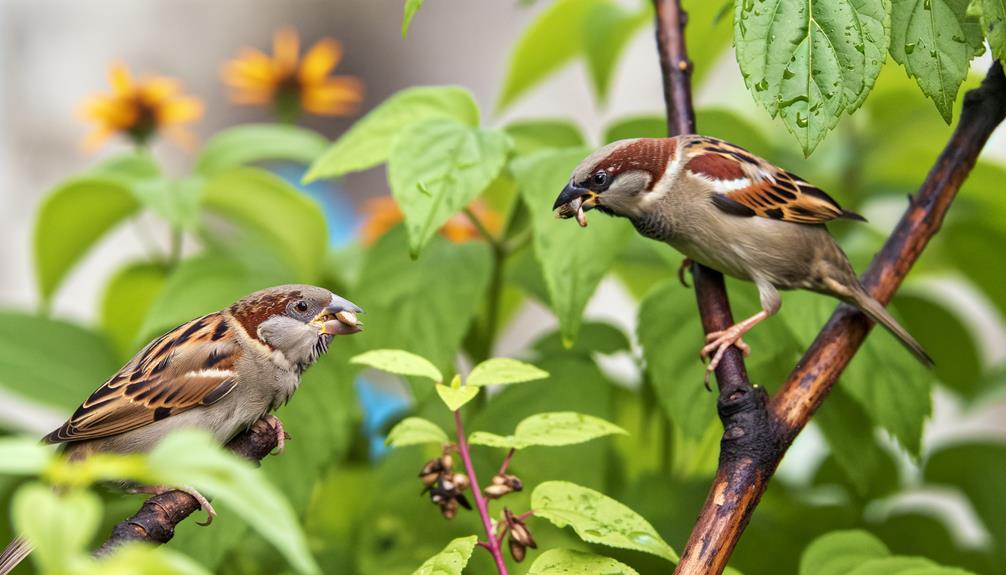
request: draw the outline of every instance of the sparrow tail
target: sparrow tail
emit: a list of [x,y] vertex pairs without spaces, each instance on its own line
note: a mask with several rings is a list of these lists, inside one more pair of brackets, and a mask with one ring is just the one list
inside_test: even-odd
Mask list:
[[25,539],[19,537],[12,540],[3,551],[0,555],[0,575],[7,575],[16,568],[18,564],[22,561],[32,552],[33,548]]
[[898,323],[882,305],[863,290],[861,289],[853,293],[850,303],[865,313],[873,320],[882,325],[891,333],[923,364],[930,369],[934,366],[933,360],[921,345],[909,334],[907,330]]

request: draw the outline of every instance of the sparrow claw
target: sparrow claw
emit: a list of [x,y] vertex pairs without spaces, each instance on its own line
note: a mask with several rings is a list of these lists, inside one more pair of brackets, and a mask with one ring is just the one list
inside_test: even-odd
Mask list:
[[264,421],[275,431],[277,439],[277,445],[275,450],[271,455],[278,456],[283,454],[285,450],[285,440],[292,438],[288,433],[286,433],[282,422],[276,417],[272,415],[267,415],[261,419]]
[[206,512],[207,518],[205,522],[196,522],[201,526],[207,526],[212,523],[217,514],[209,500],[194,488],[186,486],[176,486],[159,485],[155,486],[139,486],[126,489],[130,493],[142,493],[156,496],[173,491],[179,491],[187,494],[193,498],[199,505],[202,510]]
[[703,361],[711,358],[705,372],[704,383],[706,389],[711,391],[710,381],[711,375],[716,369],[727,349],[732,345],[738,348],[746,357],[750,355],[750,347],[742,340],[741,336],[746,330],[738,324],[724,330],[712,332],[706,335],[706,345],[700,349],[700,357]]
[[684,287],[689,288],[691,287],[687,280],[686,273],[690,268],[694,262],[689,257],[685,257],[682,261],[677,271],[677,275],[680,282]]

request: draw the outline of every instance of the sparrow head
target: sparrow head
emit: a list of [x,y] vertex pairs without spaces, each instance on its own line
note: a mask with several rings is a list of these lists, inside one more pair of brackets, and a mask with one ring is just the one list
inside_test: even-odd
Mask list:
[[333,336],[353,334],[362,331],[362,324],[355,316],[364,310],[347,300],[323,288],[307,285],[286,285],[266,289],[253,293],[234,304],[230,309],[231,314],[242,324],[248,334],[275,350],[279,351],[290,361],[305,368],[326,351]]
[[585,212],[595,208],[610,215],[633,217],[641,214],[643,197],[661,178],[674,154],[674,140],[670,138],[657,139],[639,138],[616,141],[600,148],[582,161],[574,171],[569,182],[559,195],[553,206],[556,216],[563,219],[575,217],[581,226],[586,226]]

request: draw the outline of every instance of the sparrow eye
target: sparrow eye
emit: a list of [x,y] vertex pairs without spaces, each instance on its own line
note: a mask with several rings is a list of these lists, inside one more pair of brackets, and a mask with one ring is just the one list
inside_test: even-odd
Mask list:
[[307,311],[308,309],[308,304],[304,301],[302,300],[297,302],[294,306],[296,310],[297,311],[302,313]]
[[591,182],[592,186],[598,189],[603,189],[607,188],[610,180],[610,176],[607,172],[603,170],[599,170],[591,176]]

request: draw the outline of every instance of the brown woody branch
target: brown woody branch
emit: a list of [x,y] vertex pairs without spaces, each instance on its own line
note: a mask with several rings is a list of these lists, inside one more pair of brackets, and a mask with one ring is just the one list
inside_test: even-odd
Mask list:
[[[108,555],[124,544],[137,541],[155,544],[165,544],[173,537],[175,526],[200,508],[198,502],[189,494],[179,491],[172,491],[148,498],[137,513],[121,522],[115,526],[109,539],[94,552],[97,557]],[[232,439],[225,447],[231,451],[255,463],[259,462],[276,448],[278,444],[277,428],[270,424],[264,419],[260,419],[250,428]]]
[[[840,305],[776,395],[769,399],[763,391],[750,385],[739,353],[732,349],[716,372],[720,391],[718,409],[724,426],[719,465],[712,487],[674,573],[692,575],[721,573],[786,450],[814,414],[867,335],[873,323],[852,307]],[[902,218],[862,279],[865,287],[879,302],[888,303],[932,236],[938,231],[945,215],[991,134],[1006,116],[1006,80],[1000,63],[994,63],[981,87],[966,94],[958,126]],[[678,0],[655,0],[657,34],[670,134],[694,132],[694,115],[691,107],[690,70],[684,43],[685,16]],[[706,332],[722,329],[733,322],[720,273],[696,265],[693,270],[700,313]]]

